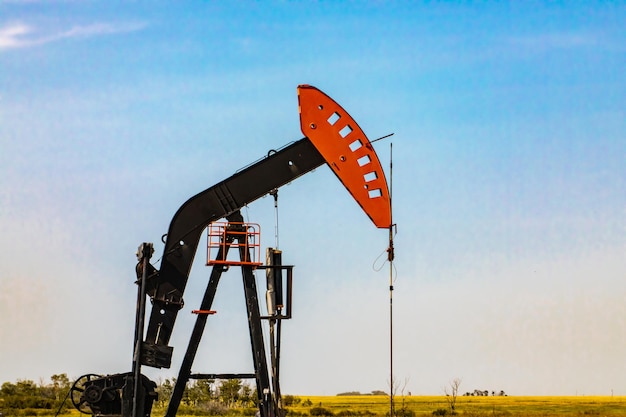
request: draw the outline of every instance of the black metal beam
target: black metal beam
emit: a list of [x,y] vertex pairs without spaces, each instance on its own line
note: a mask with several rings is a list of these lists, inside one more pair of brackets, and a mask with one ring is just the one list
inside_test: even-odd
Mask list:
[[223,373],[217,374],[197,373],[189,375],[189,379],[204,380],[218,380],[239,379],[256,379],[256,374],[252,373]]
[[[145,339],[146,345],[153,345],[155,350],[168,344],[178,312],[183,303],[183,294],[202,232],[207,225],[236,211],[245,205],[288,183],[325,163],[323,158],[307,137],[277,151],[270,151],[267,157],[243,169],[227,179],[196,195],[183,204],[174,216],[169,228],[160,270],[154,278],[149,279],[147,291],[152,300],[153,304]],[[155,367],[169,367],[168,357],[144,364]]]

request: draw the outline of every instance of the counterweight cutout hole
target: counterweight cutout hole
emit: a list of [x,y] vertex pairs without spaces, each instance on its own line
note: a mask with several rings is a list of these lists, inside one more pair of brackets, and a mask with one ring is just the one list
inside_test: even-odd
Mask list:
[[344,138],[347,137],[353,130],[350,125],[347,125],[339,131],[339,133],[343,139]]
[[382,197],[382,193],[381,189],[374,189],[368,191],[369,198],[374,199],[372,198],[377,198]]
[[357,159],[358,164],[362,167],[363,166],[369,164],[371,161],[370,157],[367,155],[365,155]]
[[350,150],[353,152],[357,150],[363,146],[363,144],[360,139],[357,139],[349,145]]
[[371,172],[366,174],[365,173],[364,178],[365,182],[370,182],[376,180],[378,177],[376,172],[374,171]]
[[330,125],[335,125],[335,123],[339,120],[341,116],[336,112],[334,112],[327,120]]

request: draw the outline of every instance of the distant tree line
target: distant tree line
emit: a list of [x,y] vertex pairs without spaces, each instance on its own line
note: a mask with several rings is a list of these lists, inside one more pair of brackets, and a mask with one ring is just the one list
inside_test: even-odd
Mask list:
[[68,402],[64,401],[71,386],[71,382],[65,373],[52,375],[50,384],[42,381],[38,384],[31,380],[19,380],[15,383],[5,382],[0,386],[0,411],[6,416],[12,415],[25,416],[34,416],[42,414],[54,414],[58,410],[64,412],[71,406]]
[[[226,411],[233,408],[256,408],[258,402],[256,388],[248,384],[244,383],[239,379],[230,379],[226,380],[193,380],[187,383],[181,402],[180,411],[184,413],[190,413],[192,409],[194,414],[221,414]],[[176,378],[166,379],[157,386],[158,399],[156,406],[165,407],[168,403],[174,387],[176,383]]]
[[[39,384],[31,380],[19,380],[15,383],[7,382],[3,383],[0,388],[0,416],[5,417],[16,416],[20,417],[39,416],[48,416],[58,414],[68,414],[74,409],[68,397],[73,381],[64,373],[52,375],[50,383],[40,380]],[[230,415],[235,412],[253,416],[258,406],[256,387],[243,382],[239,379],[229,379],[227,380],[193,380],[187,383],[179,409],[179,414],[192,415]],[[176,382],[176,378],[161,380],[155,388],[159,397],[153,406],[163,408],[167,406]],[[282,401],[285,407],[301,405],[312,408],[313,404],[309,399],[303,400],[299,397],[291,395],[284,395]],[[383,392],[374,391],[370,394],[359,395],[378,395]]]
[[[41,382],[37,383],[31,380],[19,380],[15,383],[7,382],[3,383],[0,388],[0,415],[6,416],[25,416],[54,415],[58,411],[65,413],[74,408],[67,397],[73,382],[64,373],[52,375],[50,383]],[[228,380],[195,380],[188,383],[184,392],[180,408],[181,412],[190,414],[221,415],[234,408],[257,408],[257,401],[256,389],[238,379]],[[158,399],[154,406],[161,407],[167,406],[177,379],[166,379],[157,386]]]
[[[490,391],[486,390],[480,390],[476,389],[472,392],[467,392],[463,395],[466,396],[488,396],[490,395]],[[498,391],[491,391],[491,396],[507,396],[507,394],[502,390]]]
[[[5,417],[12,416],[34,416],[54,414],[58,411],[66,414],[72,406],[70,401],[66,401],[72,383],[66,373],[51,375],[49,383],[41,380],[38,384],[31,380],[19,380],[15,383],[7,382],[3,383],[0,388],[0,411]],[[193,415],[224,415],[233,409],[247,409],[252,411],[258,407],[256,388],[237,379],[227,380],[194,380],[189,382],[186,387],[179,410],[182,414]],[[166,407],[171,396],[176,380],[176,378],[162,380],[157,386],[158,399],[155,404],[156,407]],[[296,406],[300,404],[310,407],[314,404],[308,399],[304,401],[298,397],[286,394],[283,398],[283,406]],[[476,389],[472,392],[466,392],[464,396],[507,396],[503,390],[497,391],[480,390]],[[337,396],[387,396],[387,392],[376,390],[369,393],[362,393],[358,391],[340,392]]]
[[371,395],[378,396],[382,395],[383,396],[388,395],[387,393],[381,390],[375,390],[369,393],[362,393],[358,391],[352,391],[344,392],[336,394],[338,396],[366,396]]

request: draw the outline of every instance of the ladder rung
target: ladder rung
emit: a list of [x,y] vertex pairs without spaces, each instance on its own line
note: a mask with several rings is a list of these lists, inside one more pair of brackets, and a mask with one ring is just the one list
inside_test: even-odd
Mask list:
[[217,313],[217,311],[211,310],[192,310],[192,314],[198,314],[209,315],[213,315]]

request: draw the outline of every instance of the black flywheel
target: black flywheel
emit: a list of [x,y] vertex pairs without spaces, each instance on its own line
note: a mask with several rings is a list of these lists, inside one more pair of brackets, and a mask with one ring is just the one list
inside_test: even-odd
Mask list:
[[70,390],[70,397],[72,403],[76,409],[85,414],[94,414],[90,404],[98,402],[102,397],[102,389],[94,384],[90,384],[91,381],[102,377],[100,375],[92,374],[85,374],[77,379],[72,386]]

